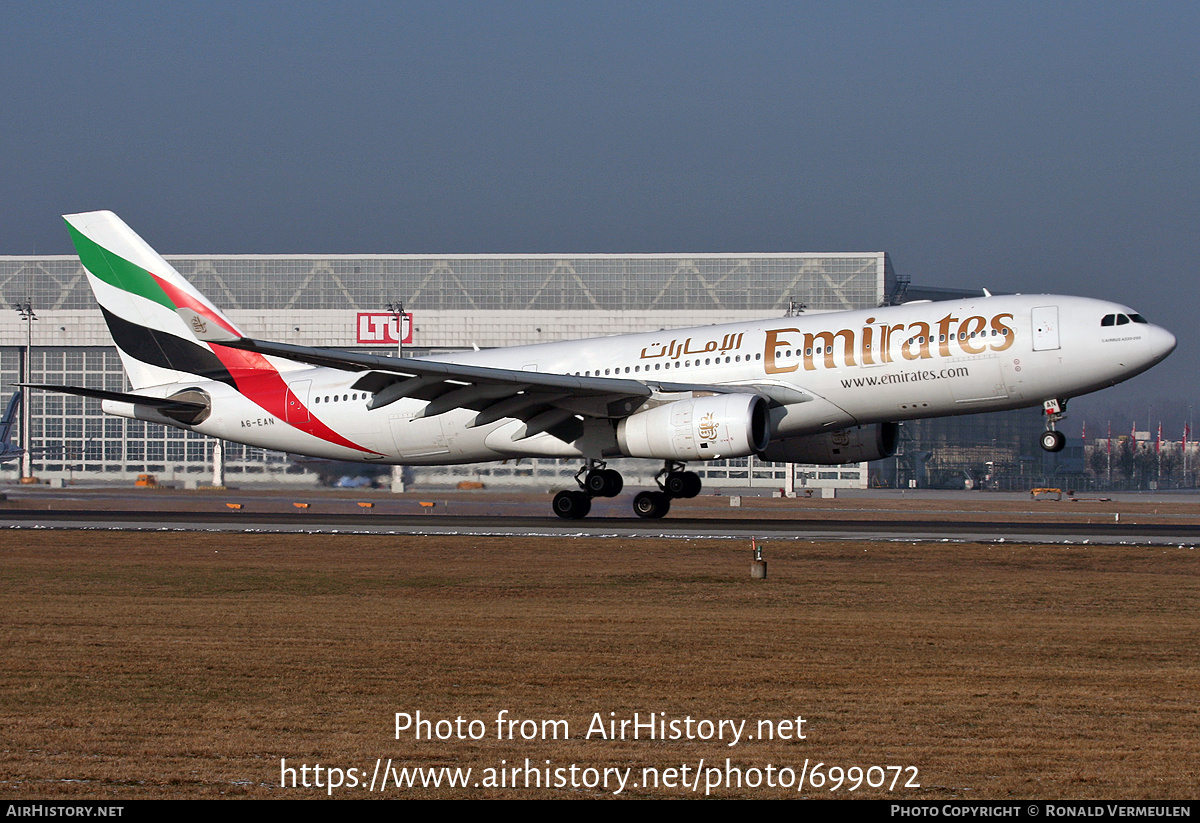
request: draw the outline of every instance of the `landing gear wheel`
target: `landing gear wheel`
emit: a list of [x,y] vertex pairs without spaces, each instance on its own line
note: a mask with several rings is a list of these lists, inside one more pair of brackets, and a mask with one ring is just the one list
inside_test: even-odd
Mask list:
[[590,495],[600,497],[615,497],[620,493],[623,487],[623,479],[618,471],[606,469],[597,469],[587,473],[583,481],[584,488]]
[[603,473],[608,479],[608,497],[614,497],[620,494],[623,489],[623,479],[621,475],[617,470],[605,469]]
[[582,491],[564,490],[555,495],[552,505],[554,513],[560,517],[567,519],[582,519],[590,512],[591,498]]
[[698,474],[688,471],[677,471],[668,473],[663,483],[663,490],[672,498],[692,498],[698,495],[702,487],[702,482]]
[[633,504],[634,513],[643,518],[660,518],[666,515],[670,508],[670,498],[665,492],[654,492],[648,491],[639,493],[634,499]]
[[1040,444],[1045,451],[1053,453],[1061,451],[1066,446],[1066,437],[1061,432],[1055,431],[1046,431],[1041,435]]

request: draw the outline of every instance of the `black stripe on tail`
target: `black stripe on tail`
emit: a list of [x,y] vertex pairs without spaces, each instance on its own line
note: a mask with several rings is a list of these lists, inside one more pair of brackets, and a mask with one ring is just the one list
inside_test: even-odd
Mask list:
[[101,305],[104,317],[117,348],[139,361],[153,366],[182,372],[221,382],[236,388],[234,379],[223,363],[207,348],[174,335],[130,322],[110,312]]

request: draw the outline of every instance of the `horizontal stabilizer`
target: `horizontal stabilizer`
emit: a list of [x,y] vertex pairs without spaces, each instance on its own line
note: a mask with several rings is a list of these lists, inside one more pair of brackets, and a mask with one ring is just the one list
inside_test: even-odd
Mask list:
[[163,411],[186,412],[199,412],[207,410],[209,404],[169,398],[161,398],[87,388],[46,384],[17,384],[28,388],[106,400],[147,406]]

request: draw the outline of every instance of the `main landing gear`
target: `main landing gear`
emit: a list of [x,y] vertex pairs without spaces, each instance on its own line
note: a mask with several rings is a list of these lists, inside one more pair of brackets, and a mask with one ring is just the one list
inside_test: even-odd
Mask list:
[[606,468],[603,462],[590,459],[574,476],[580,490],[563,490],[553,498],[552,507],[555,514],[566,519],[581,519],[589,515],[592,497],[614,497],[620,493],[623,488],[623,480],[619,472]]
[[692,498],[698,495],[702,488],[702,481],[697,473],[685,470],[685,464],[667,460],[663,469],[656,474],[655,481],[660,490],[641,492],[634,498],[633,507],[635,514],[644,518],[661,518],[669,512],[671,499]]
[[1053,453],[1061,451],[1065,446],[1067,437],[1055,429],[1057,423],[1066,417],[1065,412],[1066,400],[1053,399],[1047,401],[1043,404],[1046,417],[1046,430],[1040,437],[1040,445],[1045,451]]
[[[566,519],[582,519],[589,514],[593,497],[613,497],[619,494],[624,486],[620,472],[606,468],[603,462],[589,459],[587,463],[574,477],[580,489],[560,491],[554,498],[552,505],[555,514]],[[669,513],[671,499],[696,497],[702,489],[702,481],[697,473],[685,470],[685,464],[667,460],[662,470],[654,477],[659,491],[643,491],[636,495],[633,502],[633,511],[641,518],[660,518]]]

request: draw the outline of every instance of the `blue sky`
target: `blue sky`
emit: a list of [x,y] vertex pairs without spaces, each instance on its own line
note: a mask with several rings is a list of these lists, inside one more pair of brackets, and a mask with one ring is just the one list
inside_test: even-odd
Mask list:
[[1177,333],[1181,347],[1164,365],[1114,391],[1116,399],[1196,405],[1196,240],[1200,208],[1200,4],[1192,3],[119,3],[3,3],[6,43],[0,54],[0,141],[4,185],[0,254],[70,252],[58,214],[110,207],[163,252],[514,252],[889,251],[897,269],[922,284],[1004,291],[1073,293],[1121,300]]

